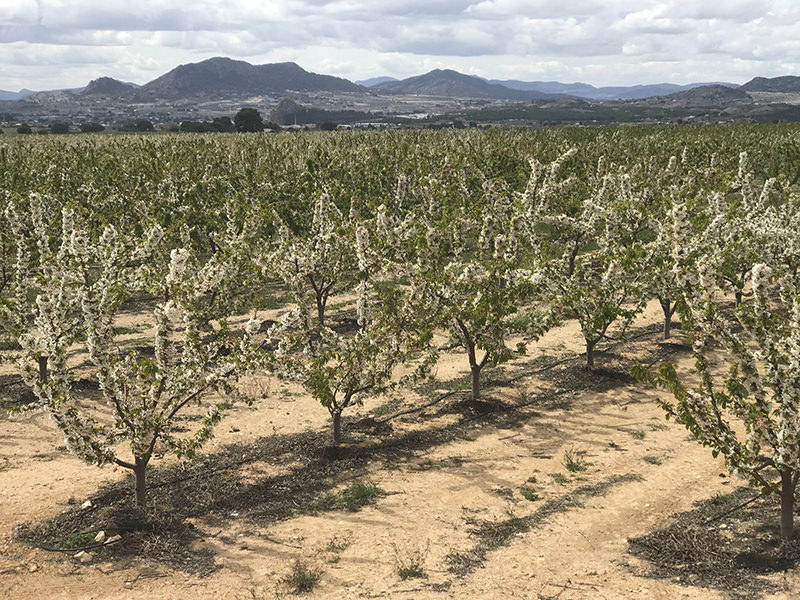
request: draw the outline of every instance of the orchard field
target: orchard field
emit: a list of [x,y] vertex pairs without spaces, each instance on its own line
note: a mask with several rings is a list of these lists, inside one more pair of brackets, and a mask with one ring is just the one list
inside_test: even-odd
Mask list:
[[762,125],[208,135],[76,136],[0,140],[0,598],[280,598],[303,594],[324,598],[793,598],[800,592],[795,492],[800,474],[800,126]]

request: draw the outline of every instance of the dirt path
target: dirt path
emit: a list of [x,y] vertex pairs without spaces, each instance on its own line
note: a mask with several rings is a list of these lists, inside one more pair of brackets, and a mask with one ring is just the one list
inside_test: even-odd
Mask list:
[[[70,497],[80,504],[102,484],[122,478],[121,470],[88,468],[58,448],[61,438],[43,415],[15,422],[0,421],[0,598],[37,599],[195,598],[252,599],[288,597],[287,586],[281,582],[299,558],[322,572],[311,598],[561,598],[722,598],[718,591],[644,577],[648,566],[627,554],[627,539],[667,524],[670,515],[740,485],[726,476],[721,460],[712,459],[708,450],[689,440],[684,427],[665,421],[654,392],[627,380],[585,374],[576,363],[487,390],[487,396],[503,409],[487,415],[469,409],[456,395],[419,413],[395,419],[389,440],[453,423],[467,411],[469,418],[450,440],[405,452],[394,461],[383,454],[363,472],[343,472],[341,484],[368,479],[387,493],[358,512],[329,511],[263,523],[236,513],[215,512],[191,519],[203,535],[193,550],[211,549],[220,568],[208,577],[186,574],[146,560],[79,565],[56,554],[30,548],[12,540],[11,529],[20,521],[45,519],[74,506],[65,504]],[[215,447],[273,433],[290,434],[327,428],[326,412],[291,388],[272,382],[269,395],[256,410],[241,407],[221,427]],[[569,324],[551,333],[535,347],[530,355],[569,356],[581,348],[576,327]],[[633,355],[644,356],[657,343],[653,338],[614,349],[598,360],[622,365]],[[793,598],[798,574],[792,571],[783,578],[771,576],[785,588],[775,598]],[[417,558],[427,577],[401,581],[397,568],[411,565]],[[464,373],[464,356],[449,356],[438,374]],[[262,477],[261,463],[240,468],[248,478]],[[658,309],[652,307],[638,325],[658,322]],[[386,400],[369,400],[359,413],[368,415]],[[567,470],[565,453],[570,453],[585,470]],[[474,533],[481,528],[499,533],[487,538]],[[523,487],[537,496],[532,501],[523,497]]]

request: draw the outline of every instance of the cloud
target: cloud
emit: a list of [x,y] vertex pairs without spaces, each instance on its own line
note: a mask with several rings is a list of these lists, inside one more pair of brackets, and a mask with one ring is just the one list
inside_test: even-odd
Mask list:
[[[797,72],[800,61],[800,4],[794,0],[730,0],[720,3],[663,0],[399,0],[389,3],[355,0],[163,0],[0,0],[0,88],[78,86],[97,75],[95,67],[102,64],[121,77],[136,74],[140,84],[178,65],[221,54],[258,63],[293,59],[309,70],[356,78],[385,74],[403,77],[437,67],[449,67],[489,77],[538,78],[587,81],[598,85],[653,82],[668,79],[679,83],[710,79],[746,80],[753,76]],[[24,73],[10,67],[24,64],[35,68]],[[81,81],[65,80],[79,74]]]
[[106,65],[115,64],[126,58],[123,50],[118,48],[107,49],[99,53],[95,47],[81,46],[73,46],[67,47],[39,44],[16,43],[6,45],[3,60],[3,64],[49,69],[55,66],[95,65]]

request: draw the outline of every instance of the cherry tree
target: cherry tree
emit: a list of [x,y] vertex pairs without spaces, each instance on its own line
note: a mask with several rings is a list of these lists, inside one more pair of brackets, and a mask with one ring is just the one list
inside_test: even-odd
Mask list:
[[0,225],[0,262],[0,299],[4,296],[11,283],[13,277],[16,251],[12,229],[5,216],[5,212],[11,201],[10,194],[6,193],[4,197],[0,197]]
[[[699,230],[706,226],[705,219],[710,219],[718,229],[724,221],[725,228],[741,227],[743,223],[732,225],[727,219],[715,221],[715,217],[728,212],[729,208],[721,194],[717,190],[728,186],[724,173],[719,167],[717,154],[690,159],[689,147],[684,147],[679,158],[674,155],[670,157],[666,168],[655,173],[648,185],[648,191],[661,197],[653,205],[650,211],[653,239],[646,246],[648,258],[647,271],[651,274],[650,287],[651,294],[658,300],[664,317],[663,330],[664,340],[671,336],[672,317],[676,314],[681,298],[681,288],[676,271],[672,245],[672,207],[682,202],[689,211],[696,215],[694,226]],[[745,176],[741,170],[738,179],[746,180],[746,185],[740,187],[745,190],[745,195],[752,200],[754,190],[751,176]],[[728,254],[728,260],[736,254],[723,243],[722,247]],[[739,273],[737,277],[746,277],[747,270]],[[708,238],[713,239],[714,235],[709,234]],[[729,284],[734,282],[729,277]]]
[[658,301],[663,313],[663,339],[668,339],[671,335],[672,319],[676,312],[679,305],[681,290],[674,267],[674,263],[668,236],[669,221],[665,220],[658,223],[656,237],[647,247],[647,265],[650,276],[649,289]]
[[[74,259],[73,239],[76,235],[74,212],[68,208],[63,209],[50,197],[33,193],[25,205],[11,201],[6,207],[5,216],[15,249],[15,256],[8,280],[9,292],[0,306],[0,326],[12,339],[19,340],[26,335],[29,355],[35,355],[37,375],[42,382],[48,381],[50,363],[66,355],[66,350],[79,334],[80,296],[75,291],[86,283],[84,274],[74,270],[64,270],[63,266]],[[50,331],[48,338],[31,338],[30,331]],[[52,231],[59,225],[61,230],[56,234]]]
[[[711,448],[714,455],[722,455],[730,471],[744,477],[767,493],[779,493],[781,500],[781,537],[787,541],[793,534],[794,493],[800,474],[800,277],[797,268],[800,245],[798,211],[790,204],[769,208],[748,227],[762,239],[773,241],[763,246],[762,260],[749,269],[748,281],[753,297],[742,299],[732,312],[724,308],[719,283],[726,268],[724,255],[706,253],[707,241],[694,234],[685,205],[679,204],[673,210],[674,229],[672,238],[677,274],[686,302],[683,318],[691,332],[698,382],[691,384],[670,364],[664,363],[655,374],[640,365],[632,370],[638,378],[671,391],[675,399],[662,400],[663,408],[682,422],[700,442]],[[727,372],[714,363],[716,353],[722,353],[728,366]],[[724,227],[715,227],[715,231],[726,231]]]
[[[219,395],[234,393],[231,383],[254,360],[253,327],[248,327],[248,334],[236,341],[223,325],[217,335],[201,336],[204,312],[201,300],[219,286],[227,272],[222,252],[205,261],[196,259],[188,249],[173,249],[165,275],[150,267],[161,233],[156,227],[145,239],[124,235],[109,225],[97,241],[91,241],[75,223],[70,211],[64,209],[61,246],[51,267],[39,274],[32,312],[32,325],[18,338],[22,347],[20,366],[24,379],[65,436],[67,448],[90,465],[115,464],[134,472],[136,503],[146,504],[146,471],[158,443],[182,455],[191,456],[212,436],[228,405]],[[145,286],[158,298],[153,309],[153,353],[123,349],[115,337],[114,324],[125,299]],[[69,362],[70,342],[85,336],[90,369],[99,382],[100,396],[80,392],[75,386]],[[191,405],[205,406],[205,414],[196,430],[182,437],[173,420],[180,411]],[[40,358],[45,355],[50,369],[47,377],[40,377]],[[122,442],[127,442],[130,458],[124,457]],[[110,418],[102,409],[103,405],[112,409]],[[67,329],[79,335],[65,336]]]
[[663,336],[666,341],[671,335],[672,319],[676,312],[680,301],[681,288],[675,272],[671,241],[672,224],[670,208],[681,198],[688,197],[694,193],[695,178],[688,160],[688,149],[684,148],[680,160],[674,155],[670,157],[667,167],[650,185],[650,190],[662,195],[661,202],[657,202],[651,211],[650,225],[652,229],[653,239],[646,245],[647,259],[646,269],[650,276],[650,292],[658,301],[663,313]]
[[270,252],[263,257],[260,262],[265,274],[276,274],[293,293],[297,302],[304,305],[309,298],[313,301],[319,326],[325,326],[325,311],[329,298],[348,283],[347,276],[353,273],[355,264],[354,237],[355,230],[351,219],[343,215],[328,193],[322,193],[315,202],[311,226],[309,232],[293,233],[285,222],[276,214],[274,216],[278,230],[277,238]]
[[[625,173],[612,172],[602,161],[595,176],[588,178],[591,187],[577,207],[571,198],[571,206],[559,201],[570,181],[557,178],[560,167],[571,154],[566,154],[547,168],[533,161],[531,180],[523,196],[526,219],[526,231],[533,249],[536,280],[544,283],[552,300],[547,320],[554,322],[563,318],[575,318],[580,325],[585,342],[587,368],[594,368],[594,350],[600,341],[621,336],[644,305],[646,298],[646,252],[640,235],[651,226],[641,198],[634,194],[629,177]],[[608,328],[617,323],[617,331],[613,336]]]
[[512,194],[500,183],[485,181],[481,199],[471,213],[464,211],[458,218],[432,219],[435,212],[429,209],[417,223],[416,261],[409,264],[411,277],[426,296],[438,326],[446,330],[450,337],[450,347],[460,347],[466,354],[470,370],[472,400],[478,400],[481,395],[481,373],[485,367],[499,365],[524,352],[526,344],[521,340],[513,346],[509,346],[509,337],[515,334],[533,336],[535,319],[523,313],[535,289],[532,272],[521,267],[521,219]]
[[[332,439],[334,446],[342,442],[341,417],[347,408],[362,401],[365,395],[380,394],[405,381],[422,377],[430,368],[433,358],[427,351],[432,329],[423,326],[425,310],[420,304],[420,294],[413,287],[407,290],[384,279],[386,273],[379,257],[372,249],[368,229],[360,224],[355,230],[357,265],[356,307],[358,328],[351,334],[340,333],[325,324],[315,315],[316,299],[309,295],[301,296],[297,306],[286,314],[269,336],[278,346],[269,363],[270,369],[279,376],[301,382],[307,391],[329,411],[332,421]],[[399,380],[393,376],[400,365],[408,365],[412,371]],[[339,263],[341,257],[326,255],[330,262]],[[314,254],[316,245],[311,243],[304,247]],[[297,263],[304,263],[304,257],[300,255]]]
[[756,241],[761,232],[757,226],[771,203],[774,195],[780,195],[776,179],[768,179],[761,185],[757,184],[747,152],[741,152],[739,159],[739,168],[736,180],[728,193],[712,192],[708,202],[708,224],[704,231],[704,242],[708,247],[707,252],[717,255],[719,285],[724,289],[733,292],[737,305],[742,302],[745,286],[748,281],[753,265],[759,262],[759,245]]

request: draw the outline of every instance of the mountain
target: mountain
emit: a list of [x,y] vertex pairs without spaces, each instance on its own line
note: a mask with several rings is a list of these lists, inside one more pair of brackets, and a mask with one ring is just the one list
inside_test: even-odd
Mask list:
[[364,121],[374,121],[376,116],[365,112],[349,110],[326,110],[302,105],[289,98],[283,98],[269,116],[269,121],[285,126],[292,125],[304,125],[320,123],[330,123],[337,124]]
[[[280,97],[294,97],[280,102],[272,116],[283,124],[354,124],[361,127],[373,123],[423,126],[457,122],[494,122],[525,125],[656,123],[687,121],[701,123],[784,120],[800,122],[800,105],[794,104],[800,92],[800,75],[771,78],[756,77],[743,86],[724,83],[679,85],[667,83],[646,85],[597,87],[584,83],[563,83],[552,81],[488,80],[450,70],[438,69],[399,81],[388,76],[366,79],[357,84],[342,78],[308,72],[293,62],[257,65],[243,61],[220,57],[179,66],[140,87],[104,76],[93,80],[84,88],[38,91],[0,92],[0,112],[6,121],[48,122],[93,121],[125,124],[146,116],[154,122],[173,123],[201,118],[208,120],[235,111],[238,105],[274,106]],[[405,95],[400,106],[390,96]]]
[[732,88],[722,85],[708,85],[694,88],[689,90],[677,92],[660,98],[659,100],[670,101],[683,101],[693,105],[719,105],[751,100],[746,91],[741,87],[737,88]]
[[43,106],[47,105],[49,106],[57,104],[72,105],[85,88],[74,88],[72,89],[59,89],[33,92],[19,99],[27,102]]
[[667,96],[672,94],[690,91],[697,88],[712,86],[734,88],[739,87],[734,84],[716,83],[695,83],[684,85],[666,83],[626,86],[612,86],[598,88],[602,99],[605,95],[609,100],[613,97],[617,99],[626,100],[642,99],[663,96]]
[[92,96],[97,97],[124,98],[132,94],[135,88],[131,85],[109,77],[101,77],[91,81],[80,93],[81,96],[86,97]]
[[600,100],[640,99],[658,96],[662,96],[703,86],[717,84],[732,87],[739,87],[735,84],[714,82],[715,83],[695,83],[684,85],[665,83],[628,86],[613,86],[597,87],[584,83],[572,83],[568,84],[552,81],[538,81],[528,82],[516,80],[488,80],[489,83],[503,85],[510,88],[527,91],[537,91],[550,94],[566,95],[589,99]]
[[[270,114],[269,121],[282,125],[291,125],[297,116],[305,113],[308,109],[293,100],[289,98],[283,98],[276,107]],[[302,118],[300,122],[302,123]]]
[[741,89],[753,92],[773,92],[796,93],[800,92],[800,77],[796,76],[783,76],[772,78],[756,77],[742,86]]
[[387,76],[380,76],[362,80],[358,80],[354,83],[366,87],[372,87],[383,83],[400,81],[396,78]]
[[480,78],[463,74],[452,70],[436,69],[425,74],[397,81],[384,83],[376,85],[371,88],[374,92],[389,94],[409,94],[439,96],[444,96],[454,98],[473,98],[519,100],[532,99],[551,99],[555,95],[532,91],[514,90],[502,85],[490,83]]
[[13,92],[4,90],[0,90],[0,101],[12,101],[19,100],[35,92],[31,90],[23,88],[17,92]]
[[488,82],[492,84],[502,85],[509,88],[524,91],[536,91],[549,94],[557,94],[574,96],[578,97],[593,98],[592,93],[598,89],[591,85],[583,83],[577,83],[565,84],[560,82],[550,81],[535,81],[531,82],[516,80],[505,80],[489,79]]
[[214,98],[243,97],[296,91],[363,92],[364,88],[342,78],[311,73],[292,62],[258,65],[226,58],[218,57],[195,63],[181,65],[136,90],[133,97],[140,101],[152,101],[157,99]]

